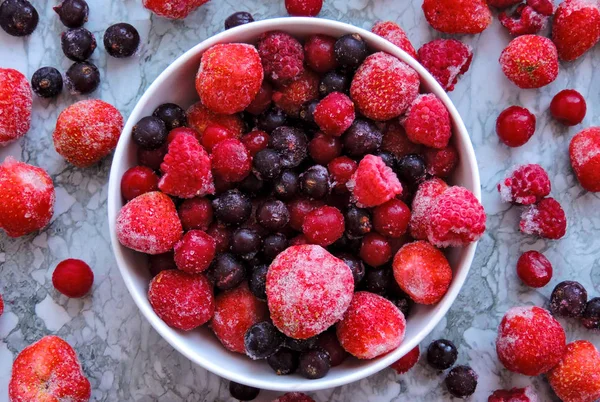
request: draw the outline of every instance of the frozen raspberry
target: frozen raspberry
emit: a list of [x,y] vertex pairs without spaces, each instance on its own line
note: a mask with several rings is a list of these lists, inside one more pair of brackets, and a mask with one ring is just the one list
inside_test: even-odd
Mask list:
[[267,148],[270,140],[269,134],[263,131],[259,130],[254,130],[247,134],[240,139],[250,153],[251,156],[253,157],[260,151]]
[[567,345],[565,354],[562,360],[547,375],[548,380],[552,388],[556,394],[562,401],[583,402],[592,402],[600,399],[600,354],[596,348],[591,342],[584,340],[578,340]]
[[409,140],[403,127],[399,122],[393,121],[388,123],[385,129],[382,142],[381,149],[391,153],[398,159],[410,154],[420,154],[422,146],[419,144],[414,143]]
[[373,211],[373,225],[375,230],[382,235],[394,238],[398,238],[405,234],[407,230],[411,216],[411,211],[405,203],[397,199],[392,199],[387,202],[376,207]]
[[523,205],[530,205],[538,202],[542,199],[550,194],[551,188],[551,184],[547,173],[540,165],[534,164],[527,164],[519,167],[512,172],[509,176],[499,183],[497,187],[503,202],[512,203]]
[[134,166],[126,171],[121,178],[121,193],[125,200],[129,201],[142,194],[152,191],[158,190],[158,184],[159,178],[153,170],[144,166]]
[[305,70],[302,74],[297,77],[294,81],[284,86],[273,93],[272,98],[275,105],[284,111],[288,116],[298,118],[302,105],[310,100],[317,99],[319,95],[318,89],[320,80],[318,75],[309,70]]
[[159,182],[159,186],[160,190],[168,194],[182,198],[191,198],[208,194],[213,194],[215,190],[214,187],[210,159],[203,147],[199,144],[197,139],[191,135],[187,134],[182,134],[176,136],[169,145],[169,150],[161,166],[161,171],[164,173]]
[[202,141],[202,136],[208,126],[217,126],[222,127],[235,134],[235,138],[240,138],[245,128],[244,122],[238,114],[229,115],[214,113],[204,106],[201,102],[197,102],[188,108],[187,113],[188,122],[189,126],[197,132],[196,136],[199,141]]
[[448,186],[442,179],[434,178],[420,184],[413,200],[412,205],[412,213],[409,225],[410,233],[413,238],[422,240],[427,238],[427,229],[430,213],[436,198],[444,192],[445,192]]
[[570,89],[565,89],[556,94],[552,100],[550,106],[550,112],[554,118],[564,125],[569,126],[573,126],[582,122],[586,114],[587,108],[586,102],[583,96],[578,91]]
[[342,152],[342,143],[339,137],[332,137],[319,132],[313,138],[309,143],[309,154],[314,161],[319,164],[326,165],[335,158],[340,156]]
[[208,322],[213,316],[215,305],[212,286],[208,279],[202,274],[190,274],[177,270],[167,270],[159,273],[150,283],[148,293],[148,299],[154,311],[165,323],[171,327],[187,331],[194,329]]
[[407,293],[416,303],[425,304],[434,304],[440,301],[446,293],[450,285],[452,278],[452,270],[444,254],[426,241],[417,241],[403,246],[394,257],[393,264],[394,278],[403,291]]
[[364,116],[374,120],[388,120],[401,115],[418,95],[420,82],[418,73],[405,63],[395,57],[383,52],[377,52],[367,57],[354,76],[350,90],[351,97],[357,108]]
[[392,258],[392,252],[390,244],[385,237],[377,233],[369,233],[363,237],[359,253],[361,259],[367,264],[372,267],[378,267],[387,263]]
[[210,265],[216,253],[216,242],[211,236],[200,230],[191,230],[184,235],[174,246],[174,256],[175,262],[178,268],[188,273],[193,274],[199,273],[205,271]]
[[600,191],[600,127],[592,127],[583,130],[574,136],[570,142],[569,151],[571,165],[580,184],[586,191],[596,192]]
[[357,169],[347,184],[358,207],[372,207],[383,204],[398,195],[402,193],[402,186],[392,169],[387,166],[380,157],[372,155],[366,155],[360,162]]
[[290,35],[280,31],[273,31],[263,34],[260,38],[257,45],[259,54],[262,61],[265,76],[277,84],[283,85],[293,80],[301,74],[304,70],[304,53],[303,48],[299,41]]
[[507,311],[500,324],[496,341],[496,348],[499,360],[508,370],[525,375],[536,376],[546,372],[559,363],[565,352],[566,342],[565,333],[559,322],[555,320],[547,310],[535,306],[531,307],[514,307]]
[[310,68],[319,73],[326,73],[337,68],[337,63],[334,50],[336,39],[330,36],[318,34],[309,37],[306,41],[304,46],[305,58],[305,62]]
[[[208,151],[206,152],[212,153],[214,147],[221,142],[228,139],[238,139],[238,136],[233,132],[223,127],[214,125],[210,125],[206,127],[206,128],[201,138],[201,145]],[[195,131],[187,128],[179,128],[174,130],[169,133],[169,137],[172,141],[176,132],[184,132],[179,130],[183,130],[191,134],[196,135]],[[169,138],[167,141],[170,143]]]
[[538,402],[539,399],[535,391],[532,387],[529,386],[525,388],[513,388],[510,390],[497,390],[492,393],[488,398],[488,402]]
[[175,244],[182,237],[182,227],[173,202],[166,194],[159,192],[150,192],[142,195],[127,203],[119,212],[116,225],[117,236],[121,244],[129,248],[148,254],[160,254],[171,250]]
[[310,243],[319,245],[324,247],[332,244],[342,236],[345,229],[343,216],[337,208],[329,206],[324,206],[313,210],[306,215],[302,227],[302,231]]
[[468,190],[459,186],[454,186],[449,188],[436,198],[430,211],[428,216],[429,222],[427,230],[427,236],[429,241],[437,247],[460,247],[476,241],[482,236],[485,229],[486,215],[483,207],[477,198]]
[[298,16],[313,17],[319,14],[323,5],[323,0],[285,0],[285,6],[288,13],[293,16]]
[[558,75],[559,70],[557,49],[550,39],[537,35],[523,35],[512,40],[506,48],[502,52],[499,60],[503,71],[507,78],[519,87],[524,89],[533,88],[540,88],[554,81]]
[[465,74],[469,68],[473,57],[473,53],[471,47],[455,39],[437,39],[423,45],[418,51],[418,60],[434,77],[445,91],[451,92],[458,80],[459,76]]
[[21,351],[13,363],[11,377],[8,386],[8,397],[11,402],[30,402],[53,401],[86,402],[90,400],[91,394],[91,384],[85,376],[80,363],[74,350],[67,342],[56,336],[46,336]]
[[178,214],[184,230],[188,231],[193,229],[206,231],[213,220],[213,211],[211,202],[209,199],[196,197],[196,198],[189,199],[180,204],[178,208]]
[[420,353],[419,347],[418,345],[397,361],[389,366],[394,369],[398,375],[407,373],[411,369],[415,366],[419,359]]
[[341,136],[352,124],[355,118],[354,104],[348,96],[339,92],[332,92],[319,102],[314,111],[314,118],[315,122],[326,135],[335,136]]
[[360,359],[371,359],[389,352],[397,348],[402,342],[406,325],[405,317],[393,303],[381,296],[371,293],[362,291],[354,294],[352,301],[342,320],[336,326],[337,336],[343,348],[352,355]]
[[215,310],[214,315],[210,323],[211,328],[224,347],[231,351],[239,353],[245,354],[244,337],[247,331],[251,326],[268,318],[268,311],[266,303],[256,298],[250,291],[246,283],[243,283],[236,288],[222,292],[215,299]]
[[303,393],[297,392],[290,392],[292,393],[287,393],[279,397],[272,401],[273,402],[315,402],[314,399]]
[[544,255],[537,251],[531,250],[533,251],[528,251],[522,254],[518,260],[517,265],[517,274],[522,281],[528,286],[535,288],[540,288],[546,285],[551,280],[553,271],[551,263]]
[[356,162],[346,156],[341,156],[334,159],[327,165],[332,185],[337,192],[343,193],[348,191],[346,184],[351,178],[358,166]]
[[88,167],[96,163],[110,153],[116,146],[123,127],[123,119],[118,110],[111,105],[100,100],[84,100],[76,103],[61,112],[58,118],[53,135],[55,150],[70,163],[81,168]]
[[425,0],[422,6],[425,16],[429,24],[435,29],[443,33],[458,34],[475,34],[480,33],[488,27],[492,21],[492,15],[485,1],[486,0]]
[[456,167],[457,166],[459,157],[458,152],[452,144],[450,144],[446,147],[441,149],[435,149],[429,148],[425,150],[424,155],[427,173],[434,176],[445,178],[451,175]]
[[32,97],[30,84],[26,77],[17,70],[11,69],[0,68],[0,147],[5,145],[23,136],[29,131],[31,120]]
[[156,14],[163,17],[171,19],[185,19],[192,11],[209,1],[207,0],[143,0],[143,6]]
[[352,273],[348,266],[318,245],[301,245],[290,247],[278,255],[269,267],[266,286],[268,303],[272,320],[276,327],[286,335],[296,339],[307,339],[322,332],[342,318],[352,299],[354,284]]
[[565,213],[561,206],[554,198],[549,197],[541,200],[538,204],[532,205],[521,214],[520,229],[522,233],[537,235],[541,237],[555,240],[561,238],[565,235],[567,226],[567,221]]
[[510,106],[500,113],[496,122],[496,133],[501,141],[508,146],[513,147],[518,147],[523,145],[528,142],[535,132],[536,122],[536,117],[526,108],[518,106]]
[[417,58],[415,49],[403,29],[396,23],[392,21],[380,21],[375,23],[371,30],[375,34],[387,40],[407,53],[412,57],[416,59]]
[[535,11],[534,8],[528,5],[522,4],[515,9],[510,15],[505,11],[499,14],[499,19],[501,23],[509,32],[512,36],[535,34],[544,28],[548,20],[548,17]]
[[91,289],[93,283],[94,277],[93,273],[88,264],[81,260],[75,259],[68,259],[60,262],[56,267],[52,275],[52,283],[56,290],[68,297],[73,298],[80,298],[86,295]]
[[411,104],[402,120],[407,135],[410,141],[434,148],[439,149],[446,147],[452,134],[449,113],[442,101],[433,94],[424,94],[417,97]]
[[323,205],[321,201],[304,198],[297,198],[287,203],[287,207],[290,215],[290,219],[289,223],[292,228],[296,230],[301,231],[307,214]]
[[240,182],[249,174],[252,168],[252,158],[244,145],[241,141],[234,139],[228,139],[217,144],[214,148],[211,157],[213,171],[216,176],[228,182]]
[[600,39],[600,9],[598,3],[594,1],[582,0],[572,0],[560,3],[554,16],[552,31],[552,39],[557,49],[559,57],[563,60],[570,61],[577,59],[594,46]]
[[0,165],[0,201],[0,228],[4,229],[10,237],[18,237],[32,233],[48,225],[53,215],[55,198],[54,186],[50,177],[42,168],[37,167],[20,162],[9,156]]
[[518,4],[522,2],[522,0],[488,0],[487,2],[489,6],[494,7],[500,9],[504,9]]

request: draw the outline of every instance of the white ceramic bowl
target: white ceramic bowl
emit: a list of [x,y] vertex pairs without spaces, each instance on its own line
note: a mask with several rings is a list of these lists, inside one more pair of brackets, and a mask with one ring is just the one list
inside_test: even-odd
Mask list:
[[278,376],[264,362],[252,361],[245,356],[227,351],[207,327],[189,332],[178,331],[167,326],[153,311],[147,299],[147,290],[150,278],[145,257],[120,245],[116,237],[115,222],[119,211],[123,204],[120,189],[121,178],[125,171],[136,164],[136,150],[131,138],[132,127],[141,118],[152,113],[157,106],[166,102],[171,102],[187,107],[198,100],[194,80],[202,53],[216,43],[241,42],[254,43],[261,33],[273,30],[281,30],[301,39],[311,34],[325,34],[337,37],[350,33],[359,33],[366,41],[372,50],[390,53],[410,65],[419,73],[424,90],[435,94],[443,101],[450,113],[453,123],[453,140],[460,156],[460,161],[451,182],[467,187],[480,199],[480,181],[474,151],[463,121],[446,93],[429,73],[417,62],[401,50],[387,41],[365,30],[341,22],[312,18],[279,18],[256,22],[225,31],[202,42],[178,58],[154,81],[138,102],[126,124],[116,149],[110,176],[108,199],[108,215],[113,249],[121,273],[128,290],[144,316],[166,341],[192,361],[221,377],[258,388],[281,391],[309,391],[335,387],[356,381],[380,371],[407,353],[425,338],[446,313],[452,304],[466,279],[476,248],[476,243],[464,248],[450,250],[448,257],[453,268],[454,276],[450,289],[441,301],[433,306],[416,306],[407,323],[405,340],[395,351],[373,360],[348,359],[340,366],[333,368],[323,379],[307,380],[298,375]]

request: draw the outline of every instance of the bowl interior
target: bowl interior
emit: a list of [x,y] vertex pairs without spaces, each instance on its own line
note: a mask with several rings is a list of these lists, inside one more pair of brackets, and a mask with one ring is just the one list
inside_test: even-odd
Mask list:
[[207,327],[188,332],[174,330],[163,323],[154,313],[147,299],[146,293],[151,276],[148,271],[146,258],[140,254],[121,246],[116,238],[115,223],[118,212],[124,204],[120,192],[120,179],[125,171],[136,164],[136,150],[130,135],[132,127],[143,116],[150,115],[157,106],[166,102],[171,102],[187,107],[198,100],[194,80],[203,51],[217,43],[240,42],[255,43],[260,34],[272,30],[283,30],[299,38],[318,33],[338,37],[345,34],[358,32],[367,42],[372,50],[385,51],[403,60],[417,70],[421,77],[423,89],[436,95],[445,103],[453,119],[454,141],[460,155],[460,161],[451,181],[470,189],[480,199],[479,176],[472,146],[462,120],[447,95],[428,72],[403,51],[368,31],[341,22],[310,18],[282,18],[256,22],[226,31],[208,39],[187,52],[166,69],[147,90],[134,109],[124,129],[116,150],[110,176],[108,200],[108,211],[112,245],[123,278],[135,302],[154,328],[174,347],[192,361],[221,376],[231,380],[264,389],[283,391],[309,391],[333,387],[359,380],[384,368],[411,350],[428,334],[444,315],[456,297],[465,279],[471,264],[476,245],[451,250],[447,253],[454,272],[454,279],[448,292],[439,304],[432,306],[416,306],[408,321],[404,343],[396,350],[375,360],[363,361],[351,358],[341,365],[331,370],[325,378],[314,380],[306,380],[297,375],[277,377],[265,362],[255,362],[242,355],[227,351]]

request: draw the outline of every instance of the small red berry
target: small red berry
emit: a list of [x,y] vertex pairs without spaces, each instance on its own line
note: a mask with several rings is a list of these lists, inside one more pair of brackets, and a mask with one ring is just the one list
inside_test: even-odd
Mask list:
[[337,137],[328,136],[322,133],[317,133],[309,143],[309,153],[311,157],[316,163],[324,165],[340,155],[342,151],[342,145],[341,140]]
[[323,5],[323,0],[285,0],[285,4],[287,12],[291,15],[296,16],[314,17],[319,14]]
[[329,206],[323,206],[308,213],[305,217],[302,229],[304,234],[310,243],[317,244],[325,247],[331,245],[343,235],[345,229],[344,218],[340,211],[337,208]]
[[136,166],[127,170],[122,177],[121,184],[121,192],[125,200],[129,201],[142,194],[149,192],[158,190],[158,184],[159,178],[153,170],[145,166]]
[[419,346],[418,345],[400,359],[391,365],[390,367],[394,369],[399,375],[407,373],[411,368],[415,366],[418,361],[420,354]]
[[305,59],[306,64],[313,70],[319,73],[325,73],[335,69],[337,66],[334,50],[336,39],[330,36],[317,34],[309,37],[304,45]]
[[555,95],[550,104],[550,111],[553,117],[561,123],[567,126],[573,126],[581,123],[585,116],[587,110],[586,101],[580,93],[571,89],[566,89]]
[[553,271],[551,263],[544,255],[537,251],[531,250],[522,254],[518,260],[517,265],[517,274],[522,281],[528,286],[535,288],[540,288],[546,285],[551,280]]
[[314,121],[325,134],[333,136],[340,136],[351,126],[355,119],[355,111],[354,104],[348,96],[339,92],[332,92],[319,102],[314,111]]
[[498,117],[496,124],[496,131],[498,136],[502,142],[511,147],[518,147],[524,145],[533,135],[535,131],[536,119],[534,115],[526,108],[517,106],[511,106],[503,111]]
[[270,138],[269,134],[263,131],[259,130],[255,130],[245,135],[241,139],[242,143],[244,144],[252,157],[256,156],[256,153],[262,150],[267,148],[269,143]]
[[227,182],[240,182],[250,173],[252,166],[252,157],[242,142],[236,139],[227,139],[216,144],[213,149],[211,157],[213,171],[215,175]]
[[216,253],[216,242],[213,237],[202,231],[198,230],[191,230],[184,235],[174,246],[174,257],[177,267],[183,271],[192,274],[196,274],[205,271],[210,265]]
[[315,209],[323,205],[321,201],[304,198],[298,198],[287,203],[287,207],[290,214],[290,219],[289,224],[292,228],[296,230],[301,231],[303,226],[306,215]]
[[230,239],[231,235],[231,231],[228,227],[221,223],[217,222],[213,222],[208,229],[206,233],[214,239],[216,244],[216,252],[221,253],[226,252],[229,248]]
[[213,125],[209,125],[205,130],[202,136],[201,143],[204,147],[209,153],[213,151],[214,146],[223,141],[227,139],[236,139],[237,137],[235,133],[221,126]]
[[245,110],[249,113],[253,115],[258,115],[265,111],[271,105],[273,89],[271,84],[265,80],[262,85],[258,93],[251,103],[249,104]]
[[201,139],[201,136],[195,129],[187,127],[177,127],[169,132],[169,133],[166,140],[166,145],[168,146],[173,141],[175,137],[181,134],[188,134],[193,136],[197,138],[197,139]]
[[178,208],[178,214],[184,230],[187,231],[195,229],[200,230],[207,230],[213,219],[213,208],[210,200],[206,198],[195,197],[195,198],[185,200]]
[[448,177],[455,169],[458,163],[459,156],[455,147],[451,143],[447,147],[440,149],[427,148],[423,154],[426,164],[426,169],[428,174],[439,177],[444,178]]
[[359,253],[362,260],[367,264],[373,267],[381,266],[390,260],[392,256],[390,244],[386,238],[377,233],[368,233],[363,239],[361,244],[360,253]]
[[53,273],[52,278],[52,283],[56,290],[68,297],[74,298],[78,298],[82,297],[89,292],[93,284],[94,276],[92,271],[88,264],[81,260],[75,259],[68,259],[59,263]]
[[348,189],[345,184],[349,181],[359,165],[353,160],[346,156],[341,156],[334,159],[327,165],[329,173],[332,183],[332,185],[337,192],[348,192]]
[[569,148],[569,153],[572,167],[581,186],[587,191],[596,192],[600,192],[600,170],[598,167],[600,163],[600,127],[590,127],[579,132],[571,140]]
[[553,198],[547,197],[536,204],[531,206],[523,212],[521,216],[520,227],[521,232],[526,234],[537,235],[543,238],[552,239],[556,240],[561,238],[565,235],[567,227],[567,219],[564,211],[560,203]]
[[400,237],[406,233],[411,215],[411,211],[405,203],[397,199],[392,199],[389,201],[376,207],[373,211],[373,225],[375,230],[382,235],[385,236],[396,238]]
[[4,302],[2,297],[0,294],[0,317],[3,314],[4,310]]
[[146,166],[156,171],[160,170],[160,166],[164,158],[167,153],[168,147],[166,145],[154,150],[149,150],[138,147],[137,150],[137,160],[139,165]]
[[161,253],[163,254],[148,255],[148,267],[152,277],[154,277],[164,270],[177,269],[174,259],[174,254],[171,250],[171,252]]

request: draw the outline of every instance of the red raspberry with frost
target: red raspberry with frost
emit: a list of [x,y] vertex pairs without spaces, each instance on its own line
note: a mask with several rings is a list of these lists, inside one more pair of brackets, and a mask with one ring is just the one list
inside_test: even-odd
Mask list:
[[429,242],[438,247],[458,247],[467,245],[478,240],[483,234],[485,230],[486,215],[483,207],[473,193],[465,188],[458,186],[452,186],[436,198],[430,211],[429,222],[427,229],[427,235]]
[[354,288],[354,282],[351,270],[346,264],[318,245],[300,245],[290,247],[279,254],[271,264],[267,273],[266,284],[267,299],[270,313],[274,325],[287,336],[297,339],[306,339],[321,333],[341,319],[351,302]]
[[167,194],[183,198],[191,198],[208,194],[213,194],[215,190],[213,180],[211,169],[211,162],[209,156],[194,136],[187,134],[180,134],[173,139],[169,146],[169,150],[161,166],[161,171],[164,173],[159,182],[159,189]]
[[393,56],[383,52],[377,52],[367,57],[354,76],[351,84],[350,95],[357,108],[364,116],[374,120],[385,121],[399,116],[404,113],[413,100],[417,97],[420,85],[419,74],[408,65]]
[[170,197],[163,193],[157,191],[143,194],[137,197],[122,207],[117,218],[116,227],[117,237],[122,245],[131,249],[152,255],[164,253],[171,250],[180,239],[182,235],[182,227],[174,204]]
[[434,77],[446,92],[452,91],[460,76],[467,72],[472,61],[473,53],[471,47],[455,39],[437,39],[423,45],[418,51],[418,60]]
[[383,204],[398,195],[402,194],[402,186],[395,173],[383,161],[380,157],[372,155],[366,155],[360,162],[352,177],[346,184],[356,202],[356,205],[362,208],[367,207],[373,207]]
[[438,97],[433,94],[422,94],[417,97],[408,108],[405,116],[401,120],[410,141],[434,148],[440,149],[446,147],[452,135],[449,113],[442,101]]
[[272,98],[273,102],[289,116],[297,118],[303,104],[311,100],[317,99],[319,95],[318,89],[320,81],[319,76],[311,70],[306,70],[292,82],[284,86],[273,93]]
[[290,392],[292,393],[287,393],[279,397],[272,401],[273,402],[315,402],[314,399],[303,393],[297,392]]
[[420,350],[418,345],[397,361],[391,364],[390,367],[394,369],[399,376],[406,373],[415,366],[419,359],[420,355]]
[[506,48],[502,52],[499,60],[503,71],[507,78],[519,87],[525,89],[542,87],[552,82],[557,78],[559,70],[558,57],[557,49],[550,39],[537,35],[523,35],[512,40]]
[[423,155],[425,159],[427,173],[434,176],[445,178],[451,175],[456,167],[457,166],[459,157],[458,152],[452,144],[450,144],[446,147],[441,149],[435,149],[429,148],[424,151]]
[[529,386],[525,388],[513,388],[510,390],[497,390],[492,393],[488,398],[488,402],[538,402],[539,399],[535,391],[532,387]]
[[194,329],[206,323],[213,317],[215,304],[212,285],[204,274],[191,274],[178,270],[167,270],[159,273],[150,283],[148,293],[148,299],[154,311],[168,326],[186,331]]
[[29,131],[31,123],[31,119],[32,97],[30,84],[26,77],[17,70],[11,69],[0,68],[0,147],[5,145],[23,136]]
[[496,349],[500,362],[509,370],[524,375],[535,376],[545,373],[558,364],[564,355],[566,348],[566,340],[565,333],[561,325],[547,310],[534,306],[527,307],[514,307],[507,311],[500,324],[496,341]]
[[555,11],[553,0],[527,0],[526,2],[528,6],[532,8],[538,13],[545,16],[552,16]]
[[177,266],[181,270],[191,274],[200,273],[208,269],[216,253],[216,243],[214,239],[203,231],[197,230],[191,230],[184,235],[174,246],[174,259]]
[[387,125],[384,131],[381,148],[385,151],[390,152],[399,159],[410,154],[421,154],[422,147],[421,144],[417,144],[410,141],[403,126],[398,121],[390,121]]
[[412,57],[416,59],[417,58],[415,49],[409,39],[405,31],[396,23],[392,21],[379,21],[372,27],[371,32],[387,40],[407,53]]
[[600,192],[600,127],[592,127],[583,130],[574,136],[570,142],[569,151],[571,165],[580,184],[586,191],[596,192]]
[[187,113],[188,122],[189,126],[197,132],[196,137],[200,142],[204,132],[208,126],[220,126],[235,134],[236,138],[241,137],[245,129],[245,125],[240,115],[238,114],[229,115],[214,113],[204,106],[201,102],[197,102],[188,108]]
[[257,95],[261,87],[264,75],[260,57],[255,47],[248,44],[236,43],[214,45],[203,53],[195,82],[196,89],[203,104],[210,110],[216,113],[227,114],[232,114],[243,111]]
[[492,21],[492,15],[485,1],[486,0],[424,0],[422,7],[425,17],[430,25],[435,29],[443,33],[458,34],[475,34],[480,33],[488,27]]
[[56,151],[70,163],[81,168],[88,167],[96,163],[109,154],[116,146],[123,128],[123,117],[115,107],[101,100],[84,100],[76,103],[61,112],[58,118],[53,135],[53,140]]
[[362,291],[354,294],[352,301],[343,318],[336,326],[336,333],[341,345],[347,352],[360,359],[371,359],[389,352],[397,348],[404,338],[406,323],[403,313],[391,302],[383,297],[369,292]]
[[503,26],[508,29],[509,33],[514,36],[531,34],[535,34],[544,28],[548,20],[548,17],[537,12],[536,12],[534,8],[528,5],[522,4],[513,11],[510,15],[505,11],[499,14],[498,18]]
[[586,340],[579,340],[569,343],[566,347],[566,352],[563,358],[547,375],[548,380],[552,388],[556,394],[562,401],[575,402],[594,402],[600,398],[600,354],[594,345],[590,342]]
[[225,181],[233,183],[242,181],[250,172],[252,168],[252,157],[242,142],[236,139],[228,139],[219,143],[214,147],[211,155],[212,167],[214,174]]
[[210,0],[143,0],[143,6],[159,16],[171,19],[184,19],[193,11],[202,5],[208,2]]
[[500,9],[504,9],[518,4],[522,2],[522,0],[488,0],[487,2],[489,6],[494,7]]
[[444,192],[445,192],[448,186],[444,181],[438,178],[433,178],[420,184],[412,202],[411,211],[411,217],[409,225],[410,234],[413,238],[421,240],[427,239],[427,230],[430,212],[434,204],[436,198]]
[[52,180],[45,170],[16,160],[9,155],[0,166],[0,228],[4,229],[10,237],[19,237],[41,229],[49,223],[53,215],[55,198],[55,192]]
[[215,301],[215,310],[214,315],[210,323],[211,328],[224,347],[230,351],[245,354],[244,340],[244,336],[248,329],[254,324],[268,319],[268,311],[266,303],[256,298],[250,291],[247,284],[245,282],[235,288],[225,291],[216,296]]
[[554,198],[549,197],[543,199],[537,204],[529,206],[521,215],[520,228],[521,232],[527,234],[537,235],[544,238],[551,239],[560,239],[565,235],[567,226],[567,221],[565,213],[561,206]]
[[526,164],[518,167],[507,177],[503,181],[499,183],[497,187],[503,202],[524,205],[529,205],[534,204],[550,194],[551,188],[550,180],[546,171],[539,164]]
[[354,104],[348,96],[339,92],[332,92],[320,101],[317,105],[314,112],[314,120],[324,134],[331,136],[340,136],[354,123],[355,115]]
[[279,31],[271,31],[264,34],[260,37],[257,45],[259,54],[262,61],[265,76],[277,84],[283,85],[296,79],[304,70],[304,53],[303,48],[299,41],[287,33]]
[[581,0],[562,1],[559,5],[554,16],[552,31],[552,39],[557,48],[559,57],[563,60],[570,61],[577,59],[594,46],[600,39],[600,8],[597,1]]

